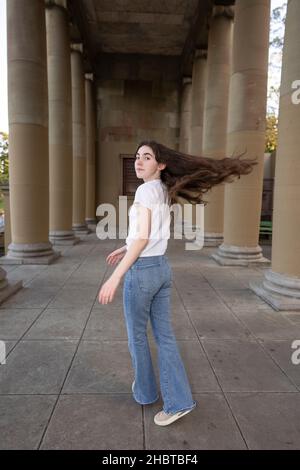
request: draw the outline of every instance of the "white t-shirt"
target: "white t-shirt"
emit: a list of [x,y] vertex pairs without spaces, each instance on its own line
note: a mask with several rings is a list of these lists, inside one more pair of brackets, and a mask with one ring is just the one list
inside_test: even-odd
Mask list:
[[136,191],[134,201],[129,212],[129,232],[126,240],[127,250],[136,237],[137,231],[137,212],[139,204],[150,209],[151,209],[151,230],[148,243],[140,255],[140,257],[154,256],[163,255],[167,248],[168,240],[170,237],[170,209],[168,205],[168,196],[167,189],[163,182],[159,179],[155,179],[144,183],[139,186]]

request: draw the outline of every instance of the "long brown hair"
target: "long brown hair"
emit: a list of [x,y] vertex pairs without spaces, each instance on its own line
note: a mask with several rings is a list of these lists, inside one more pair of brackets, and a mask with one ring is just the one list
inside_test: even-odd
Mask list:
[[166,167],[161,172],[160,176],[162,181],[167,187],[169,199],[169,204],[177,203],[179,196],[191,203],[206,204],[208,203],[202,199],[204,193],[208,191],[214,186],[226,182],[233,182],[235,176],[239,178],[243,175],[249,174],[252,170],[254,165],[258,164],[257,159],[240,159],[246,152],[242,153],[235,157],[228,157],[220,159],[216,159],[202,156],[196,156],[180,152],[167,147],[153,140],[141,142],[136,149],[135,156],[141,146],[146,145],[151,148],[158,163],[165,163]]

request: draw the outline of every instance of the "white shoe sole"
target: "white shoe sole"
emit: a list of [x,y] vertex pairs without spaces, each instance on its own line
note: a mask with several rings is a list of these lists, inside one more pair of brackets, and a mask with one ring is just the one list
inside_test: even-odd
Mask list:
[[156,424],[160,426],[166,426],[170,424],[179,419],[193,410],[195,408],[193,408],[183,411],[182,411],[170,416],[169,418],[163,421],[161,421],[157,420],[156,415],[154,418],[155,425]]

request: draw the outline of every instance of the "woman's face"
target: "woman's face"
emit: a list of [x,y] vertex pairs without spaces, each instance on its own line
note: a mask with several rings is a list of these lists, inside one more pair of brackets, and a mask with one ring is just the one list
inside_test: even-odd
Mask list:
[[135,170],[138,178],[142,178],[145,182],[160,178],[160,171],[165,168],[166,164],[160,163],[157,162],[153,151],[150,146],[142,145],[137,151],[135,158]]

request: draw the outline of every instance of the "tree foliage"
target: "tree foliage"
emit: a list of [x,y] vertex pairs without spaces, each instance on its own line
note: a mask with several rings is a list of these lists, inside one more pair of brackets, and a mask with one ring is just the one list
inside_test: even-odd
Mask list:
[[8,134],[4,132],[0,132],[0,183],[7,183],[9,178],[9,166],[8,159],[9,161],[8,152]]
[[278,132],[278,119],[276,115],[269,114],[271,115],[267,115],[266,122],[265,146],[265,152],[272,152],[277,148]]

